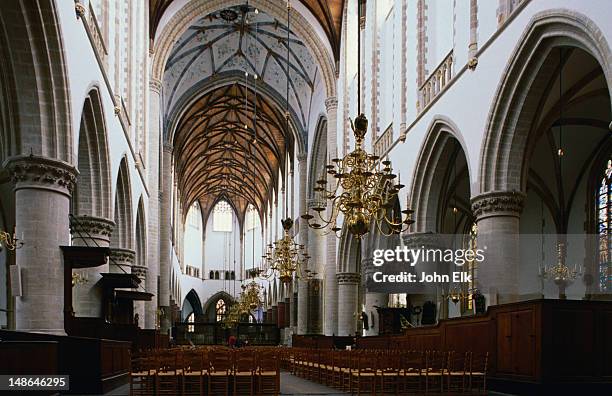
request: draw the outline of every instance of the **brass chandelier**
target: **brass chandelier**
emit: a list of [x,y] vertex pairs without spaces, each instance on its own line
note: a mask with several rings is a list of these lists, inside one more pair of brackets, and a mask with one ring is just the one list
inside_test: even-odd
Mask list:
[[[348,230],[353,236],[359,239],[369,231],[370,225],[373,221],[381,233],[387,236],[405,231],[414,222],[411,218],[413,211],[407,208],[400,213],[395,213],[394,208],[398,193],[404,186],[394,173],[389,159],[383,160],[378,156],[364,150],[364,140],[368,126],[368,120],[361,110],[361,79],[360,64],[361,60],[360,37],[360,27],[358,27],[357,76],[357,109],[359,114],[351,125],[355,138],[355,149],[342,158],[335,158],[325,168],[327,175],[337,179],[337,183],[329,189],[326,175],[316,182],[315,192],[324,202],[312,209],[317,213],[317,217],[307,212],[301,216],[313,229],[330,228],[339,238],[341,229],[338,225],[338,216],[341,212]],[[326,200],[331,206],[330,218],[324,218],[323,213],[326,209]],[[358,21],[361,21],[363,3],[358,1]],[[401,214],[405,215],[404,221]],[[393,182],[397,178],[397,184]]]
[[414,222],[411,218],[412,210],[406,209],[401,212],[405,215],[405,219],[401,220],[401,215],[393,211],[395,201],[401,188],[405,187],[399,181],[394,185],[394,179],[398,178],[392,171],[391,163],[388,159],[381,161],[378,156],[368,153],[363,149],[364,139],[369,124],[364,114],[360,114],[351,125],[355,136],[355,149],[343,158],[336,158],[332,160],[333,164],[326,165],[327,173],[339,181],[333,189],[327,190],[327,181],[325,176],[318,180],[314,191],[331,204],[331,215],[327,220],[322,214],[327,208],[322,204],[312,209],[319,215],[317,220],[314,215],[308,213],[301,215],[303,219],[307,220],[310,227],[317,229],[329,227],[339,237],[338,233],[341,229],[337,223],[337,216],[342,213],[349,232],[359,239],[369,231],[370,224],[374,222],[381,233],[388,236],[394,234],[398,234],[406,230]]
[[304,245],[296,243],[290,233],[293,223],[292,218],[287,218],[281,221],[283,228],[283,237],[272,244],[268,245],[265,255],[263,256],[264,262],[269,270],[267,273],[269,277],[278,274],[279,279],[286,284],[290,283],[293,278],[294,272],[298,278],[303,278],[308,277],[311,272],[305,268],[310,257]]

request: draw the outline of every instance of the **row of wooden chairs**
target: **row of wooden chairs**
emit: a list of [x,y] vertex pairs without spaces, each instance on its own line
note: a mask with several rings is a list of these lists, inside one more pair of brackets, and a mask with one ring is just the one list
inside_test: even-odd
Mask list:
[[182,395],[186,396],[221,395],[278,395],[280,391],[280,372],[277,348],[254,348],[232,349],[221,347],[205,347],[190,349],[171,349],[145,352],[133,357],[130,379],[130,394],[134,396],[145,396]]
[[425,394],[486,394],[486,375],[488,363],[488,353],[442,351],[365,350],[333,350],[292,348],[284,353],[283,358],[293,374],[354,394],[388,395]]

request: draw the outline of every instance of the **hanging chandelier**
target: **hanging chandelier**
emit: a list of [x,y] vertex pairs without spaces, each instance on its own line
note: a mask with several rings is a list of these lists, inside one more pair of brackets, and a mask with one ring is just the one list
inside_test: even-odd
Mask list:
[[296,243],[290,232],[294,221],[290,218],[281,221],[283,228],[283,237],[267,247],[266,253],[263,257],[265,263],[270,271],[266,271],[268,277],[277,275],[281,281],[286,284],[290,283],[295,273],[298,278],[307,278],[311,273],[306,267],[310,257],[307,252],[304,245]]
[[242,290],[240,297],[239,304],[242,306],[243,310],[252,311],[260,307],[262,303],[260,296],[261,287],[255,280],[251,280],[250,282],[241,286]]
[[338,180],[334,188],[328,190],[326,176],[316,181],[315,193],[331,204],[331,216],[326,219],[322,213],[327,209],[323,203],[312,209],[318,214],[316,220],[314,215],[307,213],[301,216],[311,228],[318,229],[329,227],[339,237],[338,233],[341,229],[337,222],[337,216],[342,213],[349,232],[359,239],[369,231],[370,225],[374,221],[380,232],[386,235],[398,234],[406,230],[414,222],[411,218],[413,211],[409,208],[400,212],[405,215],[405,219],[401,220],[401,215],[394,212],[394,204],[400,190],[403,186],[399,180],[395,185],[394,181],[397,177],[392,170],[391,163],[388,159],[381,161],[378,156],[366,152],[363,147],[368,125],[368,121],[364,114],[360,114],[351,124],[355,137],[355,149],[343,158],[336,158],[332,160],[333,164],[326,165],[327,173]]
[[566,263],[566,248],[564,242],[558,242],[557,247],[557,263],[551,266],[545,266],[540,269],[540,276],[544,279],[552,280],[557,286],[564,287],[570,285],[573,281],[582,276],[583,271],[582,266],[575,265],[571,269]]
[[[306,213],[301,216],[314,229],[328,228],[339,237],[341,228],[338,223],[338,215],[342,214],[348,230],[353,236],[359,239],[369,231],[370,225],[373,221],[381,233],[388,236],[406,231],[413,222],[411,216],[413,211],[407,208],[398,214],[394,210],[398,194],[403,187],[398,176],[393,173],[390,159],[381,160],[379,156],[367,152],[364,148],[364,140],[368,127],[368,120],[361,110],[361,77],[360,64],[361,60],[360,35],[360,27],[358,27],[357,50],[357,110],[359,114],[351,125],[355,138],[355,149],[342,158],[333,158],[332,163],[325,166],[322,178],[316,181],[315,193],[320,199],[320,205],[311,209],[318,214]],[[331,213],[328,219],[321,214],[326,210],[326,202],[331,205]],[[363,3],[358,1],[358,24],[361,20]],[[326,174],[337,180],[329,189]],[[405,215],[404,221],[401,213]]]

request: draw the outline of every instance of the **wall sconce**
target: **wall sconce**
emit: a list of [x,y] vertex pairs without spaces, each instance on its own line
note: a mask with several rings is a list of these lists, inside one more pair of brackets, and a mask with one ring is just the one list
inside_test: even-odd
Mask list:
[[0,244],[7,248],[8,250],[13,251],[20,248],[24,245],[23,238],[23,232],[22,235],[22,239],[18,239],[16,236],[15,231],[13,231],[12,235],[9,233],[4,231],[0,231]]

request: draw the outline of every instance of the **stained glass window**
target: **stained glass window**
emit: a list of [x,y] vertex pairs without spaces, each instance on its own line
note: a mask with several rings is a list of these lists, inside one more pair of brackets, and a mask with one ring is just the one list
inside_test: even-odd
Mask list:
[[600,291],[612,291],[612,284],[611,251],[612,247],[611,242],[612,220],[611,222],[612,207],[611,203],[612,199],[612,158],[607,163],[600,185],[597,199],[598,217],[599,253],[599,283]]
[[[468,297],[465,301],[463,309],[465,310],[472,311],[473,307],[473,303],[472,296],[476,290],[476,286],[478,263],[475,259],[467,260],[467,271],[468,275],[471,275],[471,279],[467,286]],[[465,249],[475,251],[477,250],[477,240],[478,228],[475,222],[471,224],[471,225],[468,231],[464,237],[464,245]]]
[[247,208],[246,219],[246,227],[247,231],[249,231],[257,227],[259,227],[259,219],[258,214],[255,208],[251,205]]
[[216,320],[217,322],[221,322],[225,316],[226,312],[226,306],[224,300],[220,299],[219,299],[216,304]]

